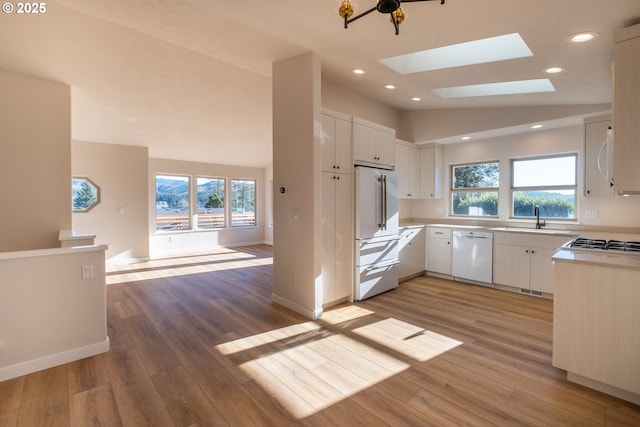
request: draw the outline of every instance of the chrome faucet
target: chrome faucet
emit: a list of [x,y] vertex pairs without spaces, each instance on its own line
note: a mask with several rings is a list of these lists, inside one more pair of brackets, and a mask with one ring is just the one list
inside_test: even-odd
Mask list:
[[540,219],[540,212],[539,205],[536,205],[534,209],[534,214],[536,217],[536,229],[540,229],[545,226],[546,226],[546,220],[543,219],[541,224]]

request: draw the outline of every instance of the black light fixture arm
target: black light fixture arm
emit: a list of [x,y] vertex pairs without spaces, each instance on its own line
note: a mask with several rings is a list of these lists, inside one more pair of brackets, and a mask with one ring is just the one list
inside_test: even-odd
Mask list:
[[345,20],[344,26],[345,30],[347,28],[348,24],[376,10],[376,7],[374,7],[352,18],[348,19],[346,15],[345,14],[344,22]]
[[[396,18],[394,12],[400,7],[401,3],[414,2],[435,1],[437,0],[378,0],[377,5],[367,10],[362,13],[350,18],[350,14],[344,14],[344,28],[348,29],[348,24],[362,17],[367,15],[376,10],[382,13],[387,13],[390,15],[390,19],[394,26],[396,35],[399,35],[399,22]],[[440,0],[441,5],[445,5],[445,0]],[[352,14],[353,10],[351,5],[349,5],[350,11]],[[350,2],[344,2],[348,4]],[[395,8],[391,10],[394,6]],[[342,16],[342,9],[341,14]]]

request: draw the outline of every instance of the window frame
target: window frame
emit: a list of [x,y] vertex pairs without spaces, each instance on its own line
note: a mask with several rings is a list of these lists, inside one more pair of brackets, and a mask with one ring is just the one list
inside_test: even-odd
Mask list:
[[[577,152],[571,152],[567,153],[561,153],[537,156],[533,156],[514,158],[509,159],[510,167],[510,207],[509,218],[518,220],[527,219],[535,219],[535,214],[525,216],[521,215],[516,216],[515,211],[515,192],[527,192],[538,191],[542,192],[551,191],[573,191],[573,217],[562,217],[544,216],[541,209],[540,219],[552,221],[569,221],[573,222],[577,220],[578,206],[578,201],[579,157]],[[574,157],[574,185],[552,185],[524,186],[514,187],[515,173],[515,163],[525,161],[565,158],[563,157]]]
[[[189,231],[193,231],[192,210],[193,203],[192,200],[192,176],[187,174],[161,173],[154,173],[154,212],[155,232],[158,233],[174,232]],[[186,199],[187,203],[186,214],[186,227],[182,226],[183,221],[179,222],[177,228],[159,228],[158,215],[158,182],[157,184],[158,177],[167,177],[186,178],[187,184],[187,195]],[[164,216],[170,216],[169,214]],[[173,215],[177,217],[179,215]]]
[[[451,164],[449,168],[450,177],[449,184],[449,188],[450,192],[449,197],[449,215],[458,218],[490,218],[494,219],[499,217],[500,195],[499,189],[500,173],[500,160],[487,160],[485,161],[467,162],[455,164]],[[495,187],[474,187],[454,188],[454,182],[455,175],[454,172],[454,168],[477,165],[484,165],[487,164],[497,164],[498,168],[498,179]],[[455,213],[454,210],[454,201],[455,195],[462,193],[495,193],[496,197],[496,215],[474,215]]]

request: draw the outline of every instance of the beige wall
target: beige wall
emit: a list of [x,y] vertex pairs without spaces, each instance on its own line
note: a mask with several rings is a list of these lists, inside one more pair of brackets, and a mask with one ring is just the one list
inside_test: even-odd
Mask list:
[[[146,182],[148,187],[148,197],[147,204],[148,216],[149,254],[151,258],[190,251],[264,243],[265,239],[265,169],[172,160],[167,159],[149,158],[149,174]],[[155,174],[166,174],[189,175],[193,181],[198,176],[227,178],[227,191],[232,178],[256,180],[256,196],[257,226],[227,228],[213,231],[192,231],[156,232],[155,227]],[[230,216],[230,204],[226,202],[227,215]]]
[[0,252],[57,247],[59,229],[71,229],[71,164],[70,143],[71,139],[70,88],[66,85],[7,72],[0,70],[0,184],[0,218]]
[[321,116],[320,89],[320,60],[317,54],[311,52],[278,62],[273,64],[273,171],[275,188],[286,187],[286,195],[274,194],[274,239],[273,243],[274,267],[273,297],[275,301],[311,318],[317,317],[321,312],[320,251],[321,247],[320,230],[320,120]]
[[[583,197],[583,164],[581,160],[584,153],[584,131],[582,125],[556,129],[544,130],[471,142],[445,145],[443,151],[443,197],[439,200],[401,200],[401,213],[405,219],[409,217],[425,219],[445,218],[448,214],[449,188],[449,165],[486,160],[499,160],[501,171],[499,196],[500,200],[499,214],[501,221],[509,218],[510,183],[509,178],[510,158],[545,155],[558,153],[577,152],[579,157],[578,186],[578,217],[582,226],[639,228],[638,213],[640,209],[640,197],[621,197],[617,196],[597,197]],[[584,219],[584,211],[598,209],[598,219]]]
[[505,129],[534,123],[550,121],[557,121],[557,127],[564,127],[582,122],[582,116],[586,114],[597,115],[605,113],[611,109],[611,104],[597,104],[595,105],[507,107],[491,108],[469,108],[447,109],[413,110],[405,110],[400,112],[399,126],[397,128],[397,137],[404,140],[417,143],[426,142],[434,142],[444,138],[458,138],[467,134]]
[[400,126],[400,118],[398,110],[388,106],[355,92],[348,88],[328,81],[323,80],[321,84],[321,101],[322,107],[338,112],[357,117],[385,126],[396,129]]
[[148,211],[148,149],[144,147],[73,141],[72,146],[72,172],[74,176],[87,177],[100,188],[100,202],[88,212],[73,213],[73,228],[76,233],[88,233],[96,235],[96,243],[109,245],[106,255],[108,263],[116,262],[120,263],[149,258]]

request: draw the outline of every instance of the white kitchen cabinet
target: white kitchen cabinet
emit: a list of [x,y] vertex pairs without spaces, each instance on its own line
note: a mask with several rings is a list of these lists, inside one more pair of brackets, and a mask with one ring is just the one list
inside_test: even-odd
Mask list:
[[354,161],[363,164],[372,166],[393,167],[395,164],[395,130],[390,128],[360,119],[353,117],[353,153]]
[[353,256],[352,209],[352,174],[322,172],[322,211],[321,215],[322,237],[322,250],[321,265],[323,292],[323,305],[327,306],[351,299],[353,284]]
[[615,38],[614,83],[613,110],[614,147],[613,154],[613,175],[615,191],[620,194],[640,194],[640,169],[637,164],[640,157],[640,119],[640,81],[638,77],[640,73],[640,24],[616,31]]
[[444,227],[427,227],[428,243],[427,255],[428,259],[427,271],[447,275],[451,275],[451,249],[452,229]]
[[432,145],[420,148],[420,183],[421,199],[440,199],[442,194],[442,147],[438,145]]
[[574,236],[558,236],[527,233],[501,232],[494,232],[494,251],[493,282],[497,284],[517,288],[527,293],[553,294],[553,263],[551,257],[556,250]]
[[351,120],[350,116],[343,115],[339,113],[329,112],[325,110],[321,116],[322,123],[321,146],[321,163],[322,171],[327,172],[349,173],[353,165],[351,150],[352,130]]
[[420,197],[420,153],[415,144],[399,140],[396,140],[395,148],[396,152],[395,158],[396,160],[396,165],[395,169],[398,173],[398,198],[403,199],[416,199]]
[[[585,149],[584,162],[584,196],[589,197],[611,196],[614,194],[613,189],[608,179],[603,176],[607,167],[606,156],[601,157],[601,166],[605,171],[601,171],[598,165],[599,159],[603,145],[607,138],[608,132],[611,125],[611,120],[609,116],[592,118],[585,119],[584,126]],[[604,153],[607,147],[605,147]]]
[[399,275],[400,279],[413,277],[422,274],[425,270],[426,231],[424,226],[410,226],[400,228],[399,253]]

